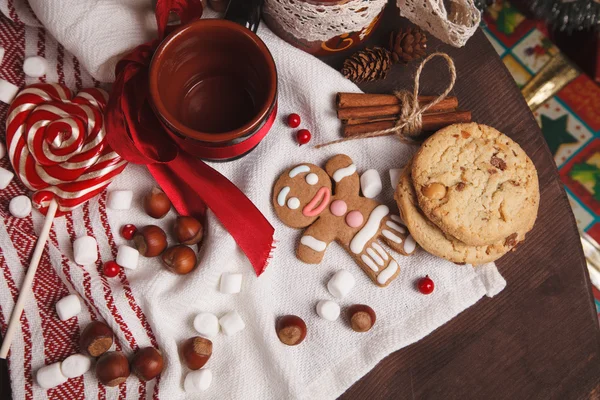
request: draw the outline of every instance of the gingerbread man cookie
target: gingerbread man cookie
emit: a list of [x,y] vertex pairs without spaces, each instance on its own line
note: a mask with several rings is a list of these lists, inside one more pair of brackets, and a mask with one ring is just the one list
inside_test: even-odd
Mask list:
[[[373,200],[360,196],[360,183],[356,168],[351,158],[345,155],[337,155],[328,160],[324,170],[313,164],[302,164],[286,170],[275,183],[273,195],[273,203],[276,213],[283,223],[293,228],[306,228],[297,249],[297,257],[304,262],[314,264],[322,262],[328,244],[335,240],[348,251],[367,275],[379,286],[384,287],[397,277],[400,269],[398,264],[381,244],[384,243],[393,250],[404,255],[411,255],[415,250],[416,244],[397,215],[391,215],[388,207]],[[332,180],[335,186],[335,195],[332,190]]]

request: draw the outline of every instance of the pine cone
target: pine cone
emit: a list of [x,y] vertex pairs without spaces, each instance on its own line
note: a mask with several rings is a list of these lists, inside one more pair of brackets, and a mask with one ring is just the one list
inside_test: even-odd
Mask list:
[[426,34],[418,27],[408,27],[406,30],[400,29],[396,35],[393,31],[390,38],[390,50],[392,53],[392,58],[395,63],[402,62],[406,63],[426,56],[427,40]]
[[387,49],[380,47],[373,47],[355,53],[344,62],[341,72],[346,78],[356,83],[371,81],[385,78],[392,64],[391,54]]

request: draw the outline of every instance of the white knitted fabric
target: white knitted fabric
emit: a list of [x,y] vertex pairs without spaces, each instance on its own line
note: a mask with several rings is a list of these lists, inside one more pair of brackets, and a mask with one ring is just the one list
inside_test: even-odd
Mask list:
[[[389,137],[349,142],[319,150],[309,145],[298,147],[284,117],[292,111],[302,116],[302,126],[312,131],[314,144],[339,138],[339,125],[333,107],[336,91],[358,91],[357,87],[320,61],[282,41],[263,26],[258,32],[273,54],[279,72],[279,116],[270,133],[254,151],[235,162],[211,164],[236,184],[258,207],[276,228],[277,247],[266,271],[259,279],[231,237],[209,212],[199,268],[186,276],[175,276],[161,267],[159,259],[141,259],[137,270],[126,270],[127,284],[118,278],[104,281],[96,266],[82,268],[73,264],[71,238],[90,233],[98,240],[101,263],[112,259],[115,246],[126,243],[117,232],[125,222],[140,226],[156,223],[168,230],[176,214],[172,211],[159,222],[145,215],[140,206],[141,197],[155,184],[144,166],[130,165],[108,188],[134,190],[134,207],[127,211],[105,210],[103,197],[93,199],[87,206],[76,210],[69,219],[62,217],[55,221],[56,242],[49,245],[50,266],[59,281],[42,286],[43,294],[30,299],[25,310],[29,328],[16,336],[10,358],[11,382],[15,398],[47,398],[105,398],[224,399],[332,399],[340,395],[390,353],[418,341],[485,296],[495,296],[506,284],[493,263],[476,268],[455,265],[419,250],[411,257],[396,256],[402,269],[398,278],[386,289],[376,287],[338,244],[331,244],[321,265],[306,265],[297,260],[294,250],[302,233],[279,222],[271,207],[272,185],[283,170],[304,161],[322,165],[331,156],[340,152],[351,156],[360,174],[371,167],[380,172],[384,187],[377,199],[397,212],[387,170],[403,166],[416,149]],[[94,314],[108,322],[128,356],[134,346],[153,346],[153,337],[166,358],[166,368],[160,380],[141,385],[133,375],[121,389],[100,388],[92,372],[88,372],[78,384],[79,396],[46,392],[30,380],[31,374],[50,360],[53,349],[47,341],[59,334],[67,352],[72,340]],[[30,1],[41,22],[99,79],[108,79],[118,54],[142,42],[149,1],[94,0]],[[236,309],[246,323],[246,329],[230,338],[220,333],[214,340],[214,353],[207,365],[213,372],[212,387],[200,395],[185,395],[182,380],[187,371],[181,364],[177,349],[182,340],[194,335],[193,318],[198,312],[211,312],[219,316]],[[369,304],[377,313],[377,322],[372,332],[359,334],[352,331],[343,317],[332,323],[316,316],[315,306],[319,300],[332,299],[326,288],[327,279],[338,269],[346,269],[356,277],[356,287],[340,303],[342,310],[354,303]],[[7,276],[12,276],[18,287],[22,279],[24,266],[18,255],[23,242],[13,239],[13,221],[7,216],[0,220],[0,245],[8,273],[0,276],[1,325],[8,320],[14,301]],[[98,308],[86,307],[69,331],[51,311],[57,296],[50,299],[43,295],[58,289],[77,293]],[[297,314],[307,322],[308,334],[304,344],[289,348],[278,341],[274,328],[277,317],[285,314]],[[222,272],[240,272],[245,277],[241,294],[223,295],[217,289]],[[421,295],[415,288],[415,281],[427,274],[435,281],[436,288],[432,295]],[[26,33],[25,54],[40,52],[36,34]],[[45,51],[52,70],[56,65],[56,47],[51,48],[47,39]],[[15,184],[0,193],[0,204],[17,192]],[[38,232],[43,218],[34,212],[33,225]],[[62,76],[51,71],[46,78],[51,81]],[[140,14],[123,25],[126,16],[133,16],[136,8]],[[76,81],[67,73],[66,84],[74,85]],[[92,81],[84,74],[83,84]],[[75,60],[68,52],[63,58]],[[143,315],[134,310],[137,303]],[[6,157],[0,165],[7,168]]]
[[[412,22],[441,40],[456,47],[461,47],[465,45],[467,41],[475,32],[480,22],[481,16],[479,11],[475,6],[472,0],[452,0],[448,1],[440,0],[397,0],[397,5],[400,10],[401,15],[407,18]],[[449,9],[446,8],[446,4],[449,4]]]
[[307,1],[295,0],[265,0],[263,11],[273,18],[289,33],[294,37],[308,41],[325,41],[344,33],[363,32],[380,13],[387,3],[387,0],[350,0],[342,4],[326,5],[313,4]]

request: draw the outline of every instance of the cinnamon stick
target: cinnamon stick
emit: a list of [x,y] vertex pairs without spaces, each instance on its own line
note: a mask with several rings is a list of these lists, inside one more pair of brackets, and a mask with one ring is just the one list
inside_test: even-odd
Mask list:
[[[422,131],[435,131],[452,124],[459,123],[464,123],[471,122],[471,111],[454,111],[454,112],[423,114],[422,119]],[[343,125],[343,137],[349,137],[357,135],[391,128],[396,126],[397,118],[389,120],[381,120],[373,122],[369,122],[358,124],[347,124]]]
[[[398,105],[400,102],[397,96],[390,94],[378,94],[356,93],[345,93],[341,92],[337,94],[336,103],[338,109],[356,107],[367,107],[391,105]],[[428,103],[434,100],[438,96],[418,96],[419,102]],[[454,97],[448,97],[444,100],[449,100],[456,103],[453,108],[458,107],[458,100]]]
[[[400,114],[401,110],[401,104],[394,104],[392,105],[360,106],[355,107],[341,108],[337,111],[338,118],[342,120],[386,116],[392,116]],[[458,106],[458,102],[456,97],[447,97],[426,112],[428,113],[432,112],[448,111],[455,110]],[[420,107],[424,106],[436,98],[428,99],[433,96],[422,96],[418,98]]]

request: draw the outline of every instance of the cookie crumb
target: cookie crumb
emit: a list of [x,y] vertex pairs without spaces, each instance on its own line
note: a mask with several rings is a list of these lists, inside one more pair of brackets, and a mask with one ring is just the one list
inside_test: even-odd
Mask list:
[[507,166],[505,161],[495,156],[492,156],[490,163],[495,167],[503,171],[505,170]]
[[465,186],[466,186],[464,182],[459,182],[456,186],[456,190],[460,191],[464,190]]
[[516,246],[517,242],[516,240],[518,235],[516,232],[507,237],[504,244],[505,246],[512,247]]

